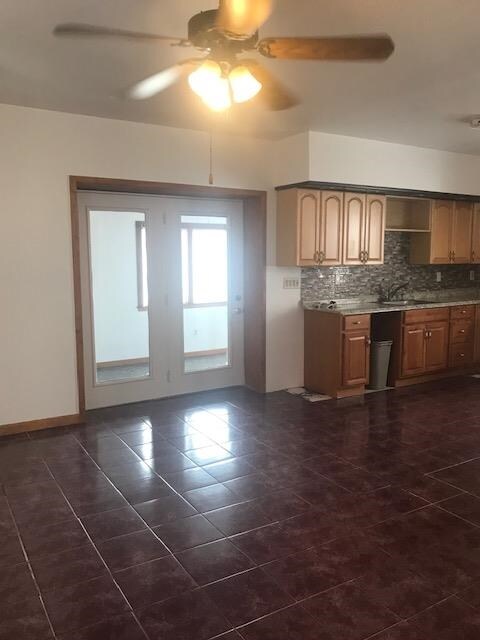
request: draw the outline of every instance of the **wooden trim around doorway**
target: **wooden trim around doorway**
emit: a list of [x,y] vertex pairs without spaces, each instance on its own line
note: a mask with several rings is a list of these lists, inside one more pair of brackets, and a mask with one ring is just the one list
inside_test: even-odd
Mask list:
[[244,207],[244,336],[245,379],[246,386],[261,393],[266,392],[266,215],[267,193],[262,191],[206,186],[91,177],[69,176],[70,194],[75,316],[75,324],[79,413],[83,416],[85,412],[85,396],[80,259],[79,213],[77,201],[78,191],[97,191],[149,195],[157,195],[211,199],[234,199],[243,201]]

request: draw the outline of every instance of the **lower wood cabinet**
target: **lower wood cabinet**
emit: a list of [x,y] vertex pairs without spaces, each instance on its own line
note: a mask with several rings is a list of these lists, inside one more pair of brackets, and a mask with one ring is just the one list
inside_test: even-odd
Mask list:
[[370,314],[344,316],[342,314],[305,310],[305,352],[304,385],[309,390],[338,398],[362,394],[369,379],[370,351],[371,336],[370,331]]
[[418,309],[372,316],[368,314],[349,315],[311,310],[305,310],[305,387],[309,390],[339,398],[362,394],[369,383],[371,340],[384,340],[394,338],[389,373],[389,386],[400,386],[454,373],[461,370],[472,371],[474,363],[480,365],[480,305],[474,305]]
[[369,380],[370,347],[371,341],[369,331],[350,331],[343,334],[343,367],[342,378],[344,386],[365,385]]

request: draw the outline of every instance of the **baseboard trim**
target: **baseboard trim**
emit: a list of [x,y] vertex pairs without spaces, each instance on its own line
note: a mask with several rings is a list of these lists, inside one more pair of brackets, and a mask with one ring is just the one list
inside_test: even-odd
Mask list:
[[86,419],[84,415],[79,413],[68,415],[22,422],[3,425],[0,425],[0,437],[4,435],[11,435],[19,433],[41,430],[72,425],[82,423]]

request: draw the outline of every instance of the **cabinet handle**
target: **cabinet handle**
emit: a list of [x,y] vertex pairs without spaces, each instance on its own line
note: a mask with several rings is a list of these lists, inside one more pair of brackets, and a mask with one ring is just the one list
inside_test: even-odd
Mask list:
[[362,262],[363,264],[364,260],[364,256],[365,252],[364,251],[360,251],[359,258],[361,263]]
[[476,254],[475,251],[472,250],[471,257],[471,262],[475,262],[476,258]]
[[360,325],[361,323],[361,321],[354,321],[352,324],[356,325]]
[[463,358],[464,356],[465,358],[465,354],[464,353],[460,353],[459,356]]
[[453,251],[452,254],[452,261],[455,262],[456,256],[455,251]]
[[464,329],[460,330],[459,334],[460,333],[461,334],[465,334],[465,330]]
[[319,251],[321,252],[318,252],[318,262],[322,264],[325,259],[325,253],[323,251]]
[[372,339],[368,338],[366,340],[366,346],[370,346],[372,341],[370,340]]
[[316,251],[315,250],[313,258],[314,262],[318,263],[319,261],[318,259],[319,253],[320,252]]

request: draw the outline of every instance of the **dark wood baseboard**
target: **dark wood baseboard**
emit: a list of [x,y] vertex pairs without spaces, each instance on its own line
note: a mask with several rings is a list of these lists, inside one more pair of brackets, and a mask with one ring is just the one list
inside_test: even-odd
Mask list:
[[0,425],[0,436],[16,434],[26,432],[73,425],[82,423],[85,418],[84,414],[77,413],[71,415],[59,416],[51,418],[40,419],[12,424]]

